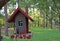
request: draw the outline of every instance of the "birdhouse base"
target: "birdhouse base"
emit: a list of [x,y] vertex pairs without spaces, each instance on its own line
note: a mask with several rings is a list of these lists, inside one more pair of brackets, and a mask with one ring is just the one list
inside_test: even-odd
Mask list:
[[26,39],[31,39],[32,35],[32,33],[28,33],[26,34],[13,34],[12,33],[11,38],[15,38]]

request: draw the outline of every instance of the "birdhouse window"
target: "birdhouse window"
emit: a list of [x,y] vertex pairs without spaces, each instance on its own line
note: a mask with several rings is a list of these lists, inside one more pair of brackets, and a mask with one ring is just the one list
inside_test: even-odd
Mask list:
[[19,22],[18,20],[18,25],[21,26],[23,26],[23,22],[20,20]]

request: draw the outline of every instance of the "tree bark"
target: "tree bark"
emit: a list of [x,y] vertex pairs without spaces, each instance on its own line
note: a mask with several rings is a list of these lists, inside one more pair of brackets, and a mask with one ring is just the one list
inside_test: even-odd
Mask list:
[[51,22],[50,20],[51,24],[50,22],[51,26],[51,30],[52,28],[52,18],[51,16]]
[[[45,14],[43,14],[43,23],[45,29]],[[47,24],[46,25],[47,27]]]
[[47,27],[47,17],[48,15],[46,13],[46,26],[44,27]]
[[5,18],[4,16],[5,20],[5,35],[8,36],[8,24],[7,20],[8,18],[7,9],[7,5],[4,6],[4,10]]
[[59,14],[59,31],[60,29],[60,12]]
[[10,0],[0,0],[0,10],[6,3]]
[[1,37],[1,24],[0,27],[0,41],[2,40]]

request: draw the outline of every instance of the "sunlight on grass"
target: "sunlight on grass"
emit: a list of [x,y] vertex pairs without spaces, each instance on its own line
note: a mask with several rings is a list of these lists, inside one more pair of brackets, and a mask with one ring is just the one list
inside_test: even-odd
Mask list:
[[[36,28],[32,28],[30,29],[33,34],[31,39],[12,39],[14,40],[13,41],[17,41],[15,40],[20,41],[60,41],[60,31],[59,30],[47,29]],[[4,39],[2,40],[7,41],[12,41],[11,37],[10,39],[10,37],[11,36],[7,37],[3,35]],[[11,34],[12,31],[8,32]]]

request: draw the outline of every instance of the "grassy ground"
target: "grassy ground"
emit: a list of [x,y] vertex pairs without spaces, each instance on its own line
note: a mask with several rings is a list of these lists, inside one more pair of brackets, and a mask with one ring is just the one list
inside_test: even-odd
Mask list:
[[14,40],[10,39],[10,37],[7,37],[3,35],[3,41],[60,41],[60,31],[58,30],[54,30],[52,29],[53,30],[49,29],[35,28],[30,28],[33,34],[32,38],[28,40],[29,39],[16,39],[18,40],[14,39],[12,39]]

